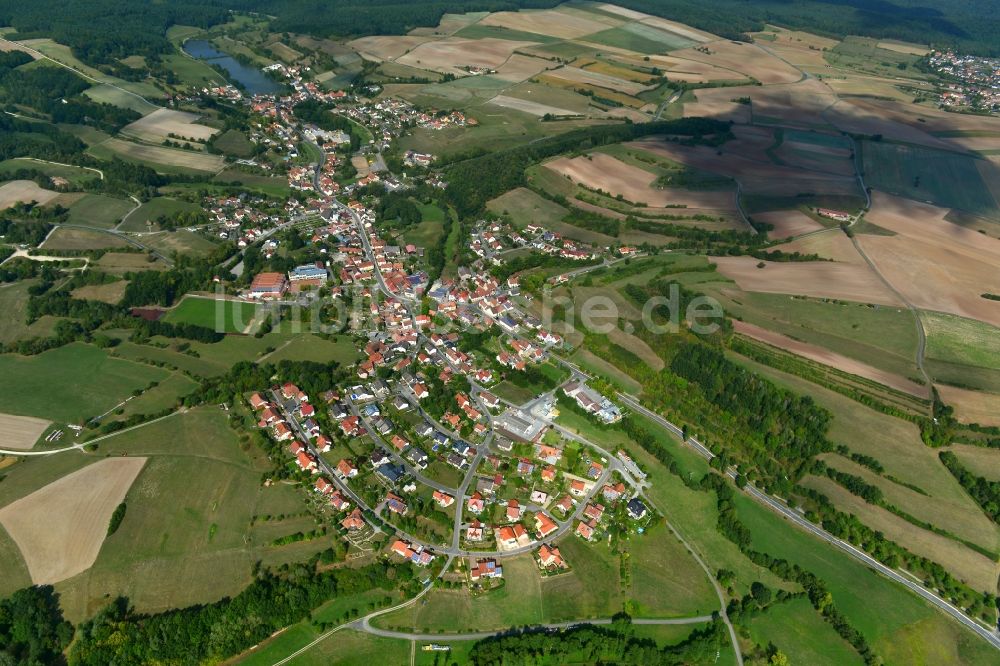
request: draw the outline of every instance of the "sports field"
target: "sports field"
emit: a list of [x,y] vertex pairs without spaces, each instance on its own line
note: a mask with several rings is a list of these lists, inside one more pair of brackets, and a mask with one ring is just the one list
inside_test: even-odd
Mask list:
[[0,355],[0,374],[10,386],[18,386],[18,391],[0,391],[0,412],[41,417],[57,422],[74,423],[102,413],[130,395],[133,391],[165,378],[168,374],[161,369],[109,357],[102,349],[82,343],[74,343],[33,356]]
[[219,332],[232,333],[240,333],[246,331],[253,320],[258,308],[257,304],[230,300],[219,300],[189,296],[183,299],[180,303],[163,317],[163,321],[170,323],[186,323],[206,327]]

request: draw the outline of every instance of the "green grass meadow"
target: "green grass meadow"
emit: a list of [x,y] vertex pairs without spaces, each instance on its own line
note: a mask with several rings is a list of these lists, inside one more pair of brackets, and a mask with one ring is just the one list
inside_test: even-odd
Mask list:
[[46,418],[57,422],[74,423],[102,413],[126,398],[135,390],[144,388],[152,381],[162,381],[169,374],[161,369],[108,356],[106,352],[94,346],[81,343],[73,343],[35,356],[0,355],[0,373],[5,379],[6,385],[18,389],[0,391],[0,412]]
[[251,324],[257,311],[258,305],[254,303],[187,296],[174,308],[163,317],[163,321],[170,323],[186,323],[206,327],[219,332],[232,333],[242,332]]

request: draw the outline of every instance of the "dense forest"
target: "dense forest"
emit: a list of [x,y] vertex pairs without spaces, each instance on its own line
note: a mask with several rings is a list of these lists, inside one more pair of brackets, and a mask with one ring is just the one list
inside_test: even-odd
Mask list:
[[722,349],[695,342],[684,342],[670,364],[670,370],[699,388],[702,395],[740,425],[743,432],[751,433],[757,450],[746,452],[764,475],[776,483],[784,479],[798,479],[814,456],[833,447],[825,437],[831,418],[830,413],[815,404],[809,396],[797,396],[728,359]]
[[132,110],[102,103],[97,103],[81,94],[93,85],[69,69],[55,65],[43,64],[26,68],[22,66],[35,62],[28,54],[18,51],[0,53],[0,103],[31,108],[46,115],[55,123],[91,124],[110,131],[114,131],[139,118],[140,114]]
[[652,639],[635,637],[630,617],[619,614],[609,626],[581,625],[558,631],[539,631],[488,638],[476,644],[470,654],[470,663],[479,666],[527,666],[546,663],[580,663],[636,665],[659,664],[665,666],[676,664],[714,664],[720,647],[729,641],[722,621],[714,621],[703,629],[696,630],[679,644],[661,648]]

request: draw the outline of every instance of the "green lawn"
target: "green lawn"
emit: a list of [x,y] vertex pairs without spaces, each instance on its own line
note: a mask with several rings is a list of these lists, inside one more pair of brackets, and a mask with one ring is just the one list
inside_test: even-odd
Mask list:
[[467,589],[455,590],[434,589],[425,596],[426,601],[378,618],[372,623],[379,627],[433,633],[444,632],[499,630],[527,624],[536,624],[544,621],[542,596],[543,580],[530,555],[503,559],[505,586],[484,595],[473,597]]
[[924,445],[915,424],[870,409],[842,395],[815,385],[798,377],[737,357],[733,358],[772,381],[796,393],[809,395],[818,405],[830,411],[834,415],[827,437],[836,445],[845,445],[850,451],[873,457],[883,465],[886,475],[919,488],[923,494],[874,474],[848,461],[834,463],[835,467],[862,477],[881,488],[889,502],[911,515],[992,551],[1000,549],[1000,531],[991,523],[940,462],[936,451]]
[[1000,370],[1000,330],[986,323],[953,315],[933,312],[923,312],[921,316],[927,335],[927,356],[942,361],[995,370]]
[[234,129],[226,131],[215,138],[212,142],[213,145],[227,155],[233,155],[237,157],[246,158],[251,156],[255,144],[250,142],[244,133]]
[[27,308],[29,297],[28,290],[32,285],[37,284],[38,280],[22,280],[0,285],[0,312],[5,313],[0,319],[0,343],[9,343],[21,339],[36,337],[47,337],[52,334],[58,318],[47,315],[42,317],[31,324],[26,324]]
[[122,419],[135,414],[151,414],[160,412],[166,409],[175,407],[179,399],[198,388],[198,384],[184,374],[174,373],[155,387],[147,391],[140,396],[129,401],[123,408]]
[[102,349],[82,343],[74,343],[33,356],[0,355],[0,375],[4,376],[6,385],[18,389],[0,391],[0,412],[41,417],[60,422],[75,423],[102,413],[127,397],[135,390],[144,388],[152,381],[162,381],[169,374],[161,369],[110,357]]
[[267,362],[274,363],[283,360],[291,360],[295,361],[308,360],[319,362],[337,361],[343,365],[348,365],[358,360],[361,355],[361,351],[354,339],[349,336],[339,336],[337,341],[331,341],[306,333],[294,338],[286,345],[282,346],[271,355],[267,357]]
[[553,223],[561,221],[568,212],[566,208],[554,202],[544,198],[527,188],[516,188],[488,202],[487,207],[491,212],[509,215],[512,223],[518,228],[522,228],[528,224],[534,224],[548,227]]
[[155,221],[161,216],[170,216],[183,212],[196,212],[202,210],[200,205],[167,197],[156,197],[145,202],[128,216],[121,228],[122,230],[144,232],[151,229],[146,223],[151,221],[153,230],[159,229]]
[[98,194],[86,194],[69,207],[68,223],[107,229],[113,227],[130,211],[136,206],[132,201]]
[[731,284],[720,283],[710,287],[700,289],[720,300],[728,316],[741,319],[747,322],[832,351],[904,377],[919,377],[915,364],[917,337],[912,315],[907,309],[783,295],[746,292],[734,293]]
[[751,531],[754,547],[776,557],[784,558],[803,567],[820,577],[828,585],[838,609],[845,614],[852,625],[863,633],[876,652],[889,664],[956,664],[991,663],[996,653],[985,642],[897,584],[876,574],[868,568],[805,532],[792,527],[779,517],[740,494],[736,503],[739,517]]
[[843,666],[863,664],[863,660],[849,643],[836,634],[832,626],[825,622],[807,599],[797,599],[778,604],[752,619],[749,623],[750,635],[757,644],[765,646],[772,643],[787,656],[792,664]]
[[645,54],[663,53],[667,51],[685,48],[694,44],[691,40],[665,32],[644,24],[632,23],[617,28],[613,28],[590,35],[585,38],[588,42],[626,49]]
[[243,332],[251,323],[257,311],[258,305],[254,303],[187,296],[174,308],[167,313],[162,320],[168,323],[186,323],[206,327],[216,331],[231,333]]

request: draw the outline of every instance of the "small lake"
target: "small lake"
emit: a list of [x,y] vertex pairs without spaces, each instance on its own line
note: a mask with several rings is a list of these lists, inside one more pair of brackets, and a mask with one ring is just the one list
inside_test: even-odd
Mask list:
[[241,84],[247,93],[251,95],[260,94],[278,94],[284,89],[279,83],[269,78],[260,70],[254,67],[243,64],[231,56],[218,50],[209,42],[205,40],[188,40],[183,45],[183,50],[190,56],[222,67],[227,73],[229,78]]

